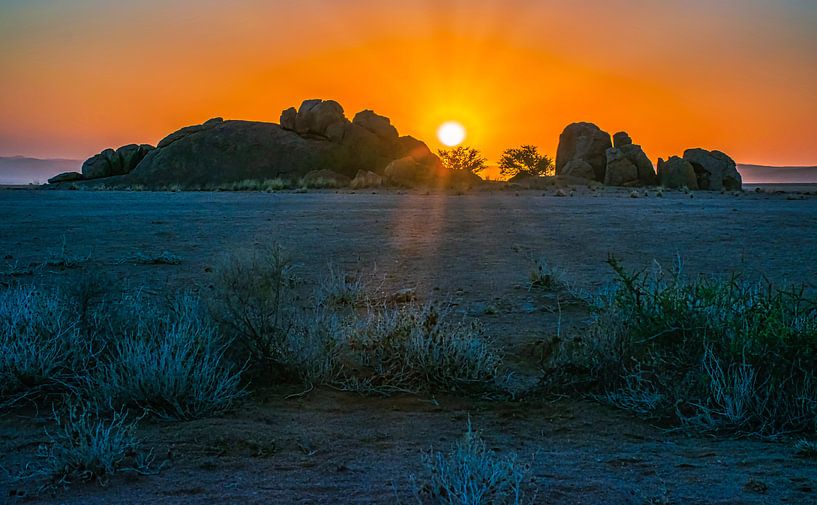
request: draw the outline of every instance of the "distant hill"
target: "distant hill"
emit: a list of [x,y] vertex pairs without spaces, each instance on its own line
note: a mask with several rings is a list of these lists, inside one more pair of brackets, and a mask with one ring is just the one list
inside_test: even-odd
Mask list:
[[742,176],[744,183],[796,183],[807,184],[817,183],[817,166],[803,167],[781,167],[738,164],[738,170]]
[[18,156],[12,157],[0,157],[0,185],[16,185],[34,183],[44,183],[50,178],[60,173],[68,171],[79,171],[83,161],[66,159],[41,159]]

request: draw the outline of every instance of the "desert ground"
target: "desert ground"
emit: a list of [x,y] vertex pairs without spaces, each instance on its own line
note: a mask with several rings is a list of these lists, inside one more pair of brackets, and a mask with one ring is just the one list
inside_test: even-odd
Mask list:
[[[726,504],[817,503],[817,460],[794,457],[793,439],[766,440],[708,436],[656,425],[591,400],[536,395],[539,350],[558,334],[581,334],[589,316],[581,307],[561,306],[550,296],[528,288],[533,259],[542,258],[561,269],[578,290],[597,291],[613,279],[606,258],[613,253],[629,268],[648,268],[656,262],[668,266],[681,256],[687,274],[740,275],[817,286],[817,192],[800,186],[796,192],[697,193],[640,191],[635,199],[629,190],[582,189],[561,198],[552,190],[471,191],[463,194],[384,190],[245,193],[0,190],[0,256],[8,267],[0,282],[60,286],[90,272],[104,274],[114,289],[142,289],[155,296],[186,290],[207,292],[215,264],[226,255],[279,242],[293,256],[305,293],[316,285],[330,263],[345,270],[369,272],[385,293],[411,288],[419,298],[447,301],[464,317],[479,319],[500,347],[521,393],[516,400],[422,395],[365,396],[323,387],[302,396],[295,386],[261,388],[231,412],[212,418],[186,422],[142,421],[140,435],[164,465],[156,476],[115,476],[104,488],[95,484],[76,485],[54,494],[31,496],[4,472],[0,476],[0,500],[27,503],[105,504],[117,503],[416,503],[411,475],[420,473],[423,451],[447,448],[463,431],[468,417],[496,452],[515,451],[532,465],[531,478],[537,490],[534,504]],[[42,442],[48,413],[29,405],[0,415],[0,466],[5,469],[21,468]],[[77,268],[33,268],[30,274],[11,276],[63,249],[90,258]],[[166,251],[182,259],[178,265],[142,265],[130,260],[136,252],[154,256]]]

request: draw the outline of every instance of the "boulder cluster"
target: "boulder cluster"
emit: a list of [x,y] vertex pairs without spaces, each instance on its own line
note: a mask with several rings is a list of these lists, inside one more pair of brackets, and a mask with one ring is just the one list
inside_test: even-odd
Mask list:
[[114,150],[108,149],[86,161],[80,173],[61,174],[48,182],[92,181],[101,180],[114,185],[136,184],[152,187],[178,184],[183,187],[211,187],[250,179],[257,180],[282,178],[316,183],[331,180],[336,184],[370,187],[387,183],[410,186],[433,184],[447,180],[451,175],[443,166],[438,157],[422,142],[409,136],[400,136],[388,118],[369,110],[360,111],[349,121],[340,104],[331,100],[305,100],[298,109],[288,108],[281,113],[280,124],[244,121],[226,121],[221,118],[214,118],[202,124],[183,128],[162,139],[156,147],[131,145]]
[[690,189],[715,190],[740,190],[742,181],[733,159],[719,151],[708,151],[700,148],[687,150],[682,158],[674,156],[665,162],[659,158],[657,174],[652,163],[641,147],[635,144],[626,132],[617,132],[612,137],[593,123],[580,122],[568,125],[560,136],[556,159],[556,174],[592,180],[611,186],[645,186],[658,184],[670,188],[686,187]]

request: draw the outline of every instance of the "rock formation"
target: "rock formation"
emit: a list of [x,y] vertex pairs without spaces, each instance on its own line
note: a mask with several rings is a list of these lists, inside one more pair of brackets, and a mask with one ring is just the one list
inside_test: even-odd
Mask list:
[[658,160],[658,177],[660,185],[669,188],[679,188],[684,187],[695,190],[699,189],[696,175],[693,167],[687,160],[674,156],[665,162],[661,159]]
[[[221,118],[214,118],[202,124],[183,128],[162,139],[154,150],[151,146],[126,146],[115,151],[109,149],[90,159],[83,166],[82,180],[92,180],[112,177],[109,182],[116,185],[139,184],[151,187],[178,184],[184,187],[206,188],[248,179],[269,179],[278,178],[299,179],[312,172],[330,170],[347,182],[360,171],[384,174],[389,165],[399,161],[390,171],[398,184],[424,184],[447,178],[451,175],[423,142],[408,136],[401,137],[388,118],[367,110],[358,113],[352,121],[347,118],[341,105],[331,100],[305,100],[298,109],[288,108],[281,113],[280,124],[244,121],[225,121]],[[60,182],[74,176],[61,176]]]
[[742,179],[737,169],[735,161],[725,154],[719,151],[711,151],[698,148],[685,150],[683,157],[694,169],[697,178],[698,188],[705,190],[740,190],[742,186]]
[[640,146],[632,143],[630,136],[625,132],[618,132],[613,137],[615,146],[606,151],[606,167],[604,184],[614,186],[633,186],[654,185],[656,181],[656,174],[651,161]]
[[117,150],[107,149],[85,161],[81,169],[83,178],[88,179],[93,179],[129,174],[154,148],[149,145],[141,145],[131,144],[118,148]]
[[610,135],[594,124],[584,122],[569,124],[560,135],[556,158],[556,175],[563,175],[569,162],[578,160],[583,161],[590,165],[593,169],[595,180],[601,182],[605,180],[606,160],[606,150],[612,147]]
[[354,189],[381,187],[384,182],[383,177],[376,173],[369,171],[359,170],[353,180],[350,182],[350,186]]

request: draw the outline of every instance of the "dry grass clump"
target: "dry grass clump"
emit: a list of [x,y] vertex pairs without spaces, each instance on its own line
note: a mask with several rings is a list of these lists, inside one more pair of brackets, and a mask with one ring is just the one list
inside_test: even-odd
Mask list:
[[43,481],[40,491],[52,488],[61,488],[77,482],[97,482],[104,485],[112,475],[123,472],[150,473],[153,459],[149,452],[143,452],[135,435],[136,421],[128,421],[127,416],[119,411],[105,419],[91,404],[69,401],[64,413],[54,411],[53,417],[56,427],[53,431],[46,429],[47,442],[38,449],[39,460],[32,470],[23,474],[21,478],[28,481]]
[[347,185],[336,179],[332,178],[318,177],[319,178],[306,179],[302,179],[300,186],[305,189],[339,189],[347,187]]
[[795,454],[799,457],[813,459],[817,459],[817,441],[812,441],[801,439],[795,443]]
[[87,376],[89,366],[96,354],[94,343],[81,335],[78,315],[71,312],[59,293],[39,291],[32,287],[17,286],[0,291],[0,402],[7,405],[23,398],[28,398],[70,390]]
[[143,265],[179,265],[182,261],[181,257],[168,251],[162,251],[161,253],[153,254],[144,253],[140,251],[129,257],[119,262],[120,263],[132,262],[133,263]]
[[[114,336],[93,377],[92,394],[98,402],[113,409],[134,407],[168,419],[195,419],[229,409],[246,394],[241,385],[241,371],[224,356],[228,344],[220,338],[215,329],[200,313],[196,300],[189,296],[181,296],[170,315],[162,316],[148,310],[149,319],[133,325],[125,332]],[[145,312],[144,306],[136,306],[137,310]]]
[[533,261],[533,268],[530,274],[529,285],[531,289],[536,288],[548,291],[570,290],[571,287],[563,270],[550,264],[545,258],[538,258]]
[[670,272],[628,272],[612,257],[610,263],[617,275],[616,288],[596,299],[595,318],[589,337],[567,351],[560,366],[573,367],[574,375],[587,377],[608,401],[641,414],[670,419],[700,429],[766,435],[792,431],[814,431],[817,426],[817,303],[807,297],[803,289],[779,288],[767,283],[747,283],[736,277],[727,279],[699,278],[690,280],[683,276],[680,266]]
[[368,276],[360,272],[348,272],[340,270],[334,265],[330,263],[325,274],[321,279],[315,295],[317,305],[335,308],[365,306],[372,301],[373,292],[378,290],[372,286],[372,276]]
[[490,388],[498,376],[501,358],[485,335],[482,327],[477,322],[452,321],[450,313],[436,305],[411,303],[404,306],[370,309],[367,316],[358,321],[349,337],[348,347],[360,366],[346,379],[358,387],[382,392],[399,391],[420,391],[482,389]]
[[433,451],[424,455],[423,460],[427,479],[419,483],[416,478],[412,478],[418,485],[418,499],[437,504],[458,505],[518,504],[532,502],[536,498],[525,496],[531,494],[529,480],[530,466],[519,462],[516,454],[512,453],[505,457],[501,457],[487,447],[485,443],[472,428],[469,420],[466,433],[447,453]]

